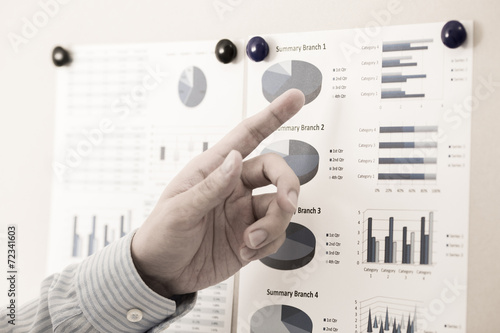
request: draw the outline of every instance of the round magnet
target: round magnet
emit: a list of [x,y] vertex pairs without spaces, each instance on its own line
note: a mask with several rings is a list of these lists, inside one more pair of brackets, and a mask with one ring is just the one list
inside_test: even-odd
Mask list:
[[231,62],[236,58],[237,54],[237,49],[235,44],[229,40],[227,39],[221,39],[216,45],[215,51],[216,57],[219,61],[225,64],[227,64]]
[[256,36],[256,37],[251,38],[248,43],[246,49],[247,56],[252,60],[256,62],[260,62],[266,58],[269,52],[269,46],[267,42],[261,37],[260,36]]
[[449,48],[456,48],[460,46],[465,42],[467,35],[465,28],[460,22],[453,20],[448,22],[443,26],[441,34],[441,38],[443,43]]
[[55,47],[52,53],[52,60],[55,66],[59,67],[67,65],[72,62],[71,61],[71,57],[69,52],[63,48],[59,46]]

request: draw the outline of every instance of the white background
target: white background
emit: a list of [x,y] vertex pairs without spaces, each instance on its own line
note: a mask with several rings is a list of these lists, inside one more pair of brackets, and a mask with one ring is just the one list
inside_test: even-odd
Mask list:
[[[461,1],[441,0],[395,1],[400,12],[381,17],[376,13],[387,12],[389,2],[382,0],[361,1],[315,0],[302,1],[226,0],[171,1],[149,0],[65,0],[43,26],[15,50],[9,40],[9,32],[21,36],[25,19],[31,22],[42,10],[39,0],[0,0],[0,233],[5,233],[7,223],[18,224],[19,279],[18,283],[19,301],[25,301],[37,295],[39,285],[45,274],[50,192],[55,100],[55,68],[51,62],[52,49],[58,44],[70,48],[72,44],[159,42],[229,38],[234,39],[261,34],[355,28],[364,28],[382,17],[384,26],[442,21],[453,19],[474,19],[474,63],[473,96],[480,97],[478,106],[473,109],[472,115],[472,150],[470,246],[469,260],[468,311],[468,331],[490,331],[495,327],[500,327],[500,319],[495,310],[500,309],[500,266],[498,262],[500,227],[499,185],[500,139],[500,50],[498,34],[498,16],[500,12],[500,2],[493,0]],[[6,247],[0,248],[0,264],[6,262]],[[6,291],[0,283],[0,303],[5,304]],[[487,81],[498,82],[497,86],[485,85]],[[477,88],[481,94],[474,95]]]

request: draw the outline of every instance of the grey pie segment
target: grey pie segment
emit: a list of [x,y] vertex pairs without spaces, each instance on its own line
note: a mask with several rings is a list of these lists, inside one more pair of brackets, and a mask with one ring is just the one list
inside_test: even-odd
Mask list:
[[178,88],[179,96],[183,104],[189,107],[194,107],[200,104],[204,98],[207,90],[207,83],[206,78],[202,70],[194,66],[192,66],[187,68],[183,71],[179,80]]
[[267,333],[271,332],[276,333],[311,333],[313,328],[312,321],[308,315],[299,309],[291,306],[277,304],[264,307],[253,314],[251,321],[251,333]]
[[301,186],[313,179],[317,172],[319,167],[319,154],[315,148],[307,143],[296,140],[283,140],[271,144],[263,150],[261,154],[270,153],[275,153],[281,156],[293,170],[299,179]]
[[262,89],[264,97],[270,102],[271,102],[287,90],[294,88],[301,90],[305,96],[305,104],[312,102],[320,93],[322,85],[322,73],[317,67],[307,62],[296,60],[288,60],[273,65],[266,70],[262,77]]
[[262,263],[269,267],[281,270],[291,270],[300,268],[306,265],[314,258],[316,242],[314,234],[306,227],[297,223],[291,222],[287,228],[285,241],[276,253],[261,259]]

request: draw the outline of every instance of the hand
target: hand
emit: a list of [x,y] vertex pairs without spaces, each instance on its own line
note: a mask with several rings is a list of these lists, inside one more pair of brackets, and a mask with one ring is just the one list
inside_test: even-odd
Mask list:
[[[144,281],[156,292],[166,297],[193,292],[224,281],[249,262],[269,255],[277,251],[285,240],[285,231],[296,208],[300,185],[296,175],[281,157],[275,154],[265,154],[243,162],[243,158],[252,152],[260,142],[300,110],[304,103],[304,96],[299,90],[290,90],[275,100],[261,112],[243,121],[218,143],[191,161],[172,181],[165,189],[152,213],[137,231],[132,242],[132,256],[137,269]],[[276,192],[252,196],[252,190],[270,184],[276,185]]]

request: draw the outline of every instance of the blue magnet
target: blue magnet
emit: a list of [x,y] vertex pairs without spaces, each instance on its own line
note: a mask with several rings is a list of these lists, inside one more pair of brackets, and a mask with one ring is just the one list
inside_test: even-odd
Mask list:
[[444,25],[441,33],[441,37],[442,41],[447,47],[452,48],[456,48],[460,46],[465,42],[467,35],[465,28],[460,22],[453,20],[448,22]]
[[52,53],[52,60],[55,66],[59,67],[67,65],[71,63],[71,57],[69,52],[63,48],[59,46],[55,47]]
[[217,59],[221,62],[225,64],[229,63],[235,59],[237,55],[237,49],[234,43],[227,39],[221,39],[216,45],[215,52]]
[[260,62],[266,58],[269,52],[269,46],[267,42],[261,37],[260,36],[256,36],[256,37],[251,38],[248,43],[246,49],[247,56],[252,60],[256,62]]

